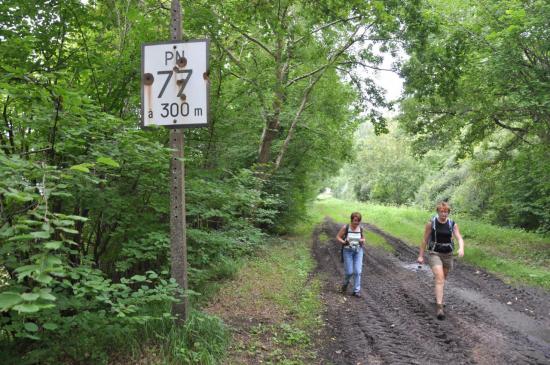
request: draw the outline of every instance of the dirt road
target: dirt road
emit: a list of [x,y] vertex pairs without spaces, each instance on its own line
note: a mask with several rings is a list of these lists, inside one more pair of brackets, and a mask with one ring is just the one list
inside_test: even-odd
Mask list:
[[[319,272],[326,279],[322,296],[328,308],[324,315],[326,324],[321,354],[323,363],[332,364],[550,364],[550,294],[531,288],[513,288],[494,276],[458,261],[446,285],[445,298],[447,318],[442,321],[436,320],[433,294],[432,275],[427,265],[419,269],[415,262],[418,251],[367,223],[365,228],[383,236],[397,250],[395,255],[378,248],[367,246],[362,278],[362,299],[339,293],[343,272],[338,245],[334,239],[340,225],[327,219],[313,234],[313,248]],[[319,239],[324,232],[330,239]]]

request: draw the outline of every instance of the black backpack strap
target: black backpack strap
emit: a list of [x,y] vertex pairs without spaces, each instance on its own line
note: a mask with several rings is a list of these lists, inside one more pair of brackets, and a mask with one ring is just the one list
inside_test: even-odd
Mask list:
[[348,233],[349,229],[349,224],[346,224],[345,227],[345,233],[343,237],[344,242],[347,238]]
[[433,251],[435,248],[437,236],[436,231],[436,224],[435,220],[438,218],[435,216],[434,215],[431,219],[431,231],[428,243],[427,248],[429,251]]
[[[343,253],[344,249],[344,245],[341,245],[340,252],[340,258],[342,263],[344,262],[344,258]],[[348,230],[349,230],[349,226],[350,225],[346,224],[345,229],[345,233],[343,237],[344,242],[347,238]]]

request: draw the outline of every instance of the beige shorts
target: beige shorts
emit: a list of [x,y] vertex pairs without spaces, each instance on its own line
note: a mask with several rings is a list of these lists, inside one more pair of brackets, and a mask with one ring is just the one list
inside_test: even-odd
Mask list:
[[429,252],[428,257],[428,261],[431,268],[435,266],[443,266],[443,268],[447,268],[449,271],[453,269],[453,257],[452,253],[446,254],[434,252]]

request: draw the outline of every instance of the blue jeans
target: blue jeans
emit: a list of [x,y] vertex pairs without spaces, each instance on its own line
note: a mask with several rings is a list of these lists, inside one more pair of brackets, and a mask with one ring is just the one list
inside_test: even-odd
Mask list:
[[362,268],[363,254],[364,252],[362,247],[357,248],[359,249],[354,249],[350,247],[344,247],[343,251],[344,265],[344,285],[348,285],[352,276],[354,277],[354,281],[353,292],[356,293],[360,291],[360,287]]

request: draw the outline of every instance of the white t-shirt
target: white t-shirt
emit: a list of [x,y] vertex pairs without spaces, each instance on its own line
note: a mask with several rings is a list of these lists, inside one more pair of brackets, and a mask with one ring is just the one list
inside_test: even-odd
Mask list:
[[361,234],[361,230],[360,226],[357,227],[358,231],[353,231],[350,225],[349,227],[348,225],[347,240],[352,247],[361,245],[360,244]]

